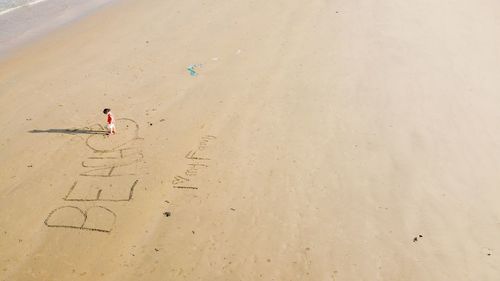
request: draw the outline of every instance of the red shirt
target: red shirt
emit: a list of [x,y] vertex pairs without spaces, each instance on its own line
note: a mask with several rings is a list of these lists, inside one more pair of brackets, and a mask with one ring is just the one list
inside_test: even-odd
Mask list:
[[107,123],[110,124],[114,123],[114,117],[110,111],[107,115]]

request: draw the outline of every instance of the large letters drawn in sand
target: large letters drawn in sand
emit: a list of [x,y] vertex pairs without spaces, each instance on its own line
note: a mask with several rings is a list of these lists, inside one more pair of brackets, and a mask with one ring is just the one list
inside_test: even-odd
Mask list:
[[[129,201],[133,199],[134,189],[140,180],[137,174],[138,169],[144,158],[141,147],[142,140],[139,136],[139,126],[134,120],[124,118],[116,120],[119,133],[110,137],[95,134],[88,137],[85,142],[90,151],[88,157],[81,161],[82,169],[69,186],[66,194],[62,199],[67,202],[78,203],[87,203],[84,207],[64,205],[51,211],[45,221],[46,226],[53,227],[102,232],[111,232],[115,224],[117,216],[111,209],[111,205],[105,207],[97,204],[111,204],[115,202]],[[90,127],[92,129],[104,130],[101,125],[97,124]],[[96,204],[88,207],[88,203]]]

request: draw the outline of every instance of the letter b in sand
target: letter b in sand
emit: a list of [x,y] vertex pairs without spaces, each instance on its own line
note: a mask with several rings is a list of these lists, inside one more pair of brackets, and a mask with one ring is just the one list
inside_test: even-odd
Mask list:
[[64,206],[56,209],[49,213],[48,217],[44,222],[46,226],[51,227],[69,228],[83,230],[102,232],[111,232],[114,226],[116,219],[116,214],[107,208],[99,206],[90,207],[84,211],[78,207],[72,206]]

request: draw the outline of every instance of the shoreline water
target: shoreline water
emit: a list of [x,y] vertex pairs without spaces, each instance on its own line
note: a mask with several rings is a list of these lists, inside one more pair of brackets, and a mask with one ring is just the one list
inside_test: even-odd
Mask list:
[[1,11],[0,12],[0,16],[1,16],[22,8],[27,7],[33,6],[42,2],[46,1],[48,0],[35,0],[35,1],[21,5],[9,8],[5,10]]
[[4,60],[19,49],[31,42],[65,25],[78,20],[104,6],[118,1],[116,0],[91,0],[82,2],[77,0],[38,0],[20,6],[11,8],[0,12],[0,60]]

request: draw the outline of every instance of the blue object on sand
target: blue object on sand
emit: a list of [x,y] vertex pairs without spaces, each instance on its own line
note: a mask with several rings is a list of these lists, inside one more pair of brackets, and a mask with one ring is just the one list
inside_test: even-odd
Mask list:
[[186,69],[189,71],[190,75],[194,77],[195,76],[197,76],[197,73],[194,68],[200,65],[191,65]]

